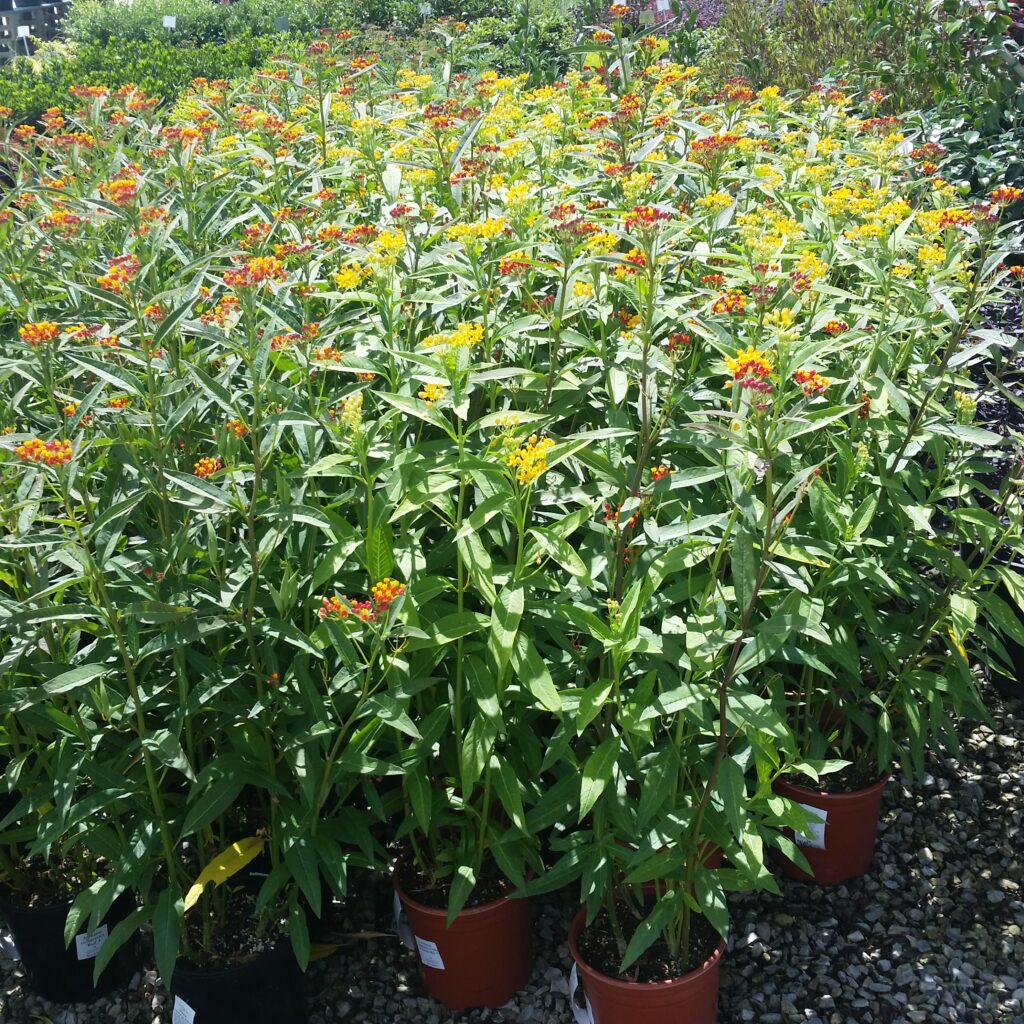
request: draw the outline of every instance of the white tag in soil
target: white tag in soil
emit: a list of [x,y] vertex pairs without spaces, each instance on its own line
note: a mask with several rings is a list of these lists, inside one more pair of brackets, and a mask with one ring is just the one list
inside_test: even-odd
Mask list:
[[176,996],[174,1002],[171,1024],[194,1024],[196,1013],[180,996]]
[[800,845],[823,850],[826,848],[825,839],[825,833],[828,811],[808,804],[799,804],[814,820],[808,825],[812,835],[808,836],[796,831],[794,836],[796,843]]
[[416,948],[412,932],[401,904],[399,896],[395,891],[393,907],[393,930],[400,941],[407,949],[412,950]]
[[162,21],[163,27],[172,30],[176,28],[176,16],[172,15],[164,15]]
[[440,970],[445,970],[445,966],[437,945],[434,942],[414,936],[415,941],[421,962],[425,966]]
[[17,33],[18,38],[28,38],[31,34],[31,27],[26,25],[18,26]]
[[569,1002],[576,1024],[594,1024],[593,1013],[585,993],[583,993],[584,1006],[580,1006],[576,998],[579,982],[577,965],[574,961],[569,973]]
[[670,5],[669,0],[657,0],[656,6],[657,12],[665,12],[669,10]]
[[93,932],[76,935],[76,953],[79,961],[95,958],[108,936],[108,929],[107,925],[102,925]]

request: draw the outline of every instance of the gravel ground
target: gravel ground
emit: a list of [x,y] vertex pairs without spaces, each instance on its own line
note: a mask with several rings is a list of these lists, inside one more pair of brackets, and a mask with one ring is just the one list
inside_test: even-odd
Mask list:
[[[963,759],[934,761],[923,784],[911,786],[896,780],[887,789],[874,868],[867,878],[831,890],[784,880],[782,898],[760,893],[734,898],[732,947],[723,964],[720,1024],[914,1024],[930,1022],[1024,1024],[1024,827],[1024,700],[992,696],[994,730],[982,724],[965,728]],[[546,899],[535,908],[536,967],[528,989],[502,1009],[451,1015],[423,996],[412,955],[391,938],[362,939],[312,968],[308,980],[312,1024],[471,1024],[570,1024],[566,979],[569,958],[564,936],[575,906],[567,894]],[[166,1000],[152,969],[138,974],[128,989],[91,1006],[57,1007],[26,993],[17,963],[0,959],[0,1022],[19,1024],[170,1024]],[[374,882],[346,909],[339,925],[352,931],[383,931],[390,926],[391,896],[386,883]]]

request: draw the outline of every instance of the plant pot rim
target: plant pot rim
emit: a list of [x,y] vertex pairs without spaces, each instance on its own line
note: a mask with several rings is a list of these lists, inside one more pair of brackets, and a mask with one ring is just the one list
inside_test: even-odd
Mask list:
[[689,984],[715,968],[725,951],[726,940],[720,937],[718,944],[701,966],[685,974],[665,981],[653,982],[642,982],[624,981],[609,976],[591,966],[584,960],[577,947],[576,938],[586,925],[586,906],[581,906],[570,924],[568,942],[571,955],[580,970],[586,975],[600,980],[601,984],[626,992],[663,990]]
[[274,956],[291,952],[291,947],[286,935],[281,935],[273,945],[257,953],[249,959],[242,962],[214,967],[202,967],[183,957],[179,957],[175,962],[174,973],[176,978],[179,974],[195,977],[199,976],[210,978],[225,976],[251,968],[263,961],[270,959]]
[[[396,892],[402,901],[417,912],[442,918],[447,918],[447,908],[438,908],[429,906],[420,902],[409,896],[402,886],[399,877],[399,870],[401,866],[407,859],[407,852],[402,852],[396,860],[392,872],[392,882]],[[507,896],[502,896],[486,903],[471,907],[461,909],[456,916],[456,919],[482,915],[499,905],[523,897]]]
[[28,905],[11,898],[10,894],[20,891],[3,884],[0,888],[0,907],[6,911],[14,911],[20,913],[43,913],[69,910],[74,901],[73,896],[56,902],[51,902],[40,905]]
[[869,786],[847,793],[830,793],[824,790],[811,789],[790,781],[783,776],[776,779],[774,785],[787,789],[796,794],[806,794],[810,796],[825,798],[832,801],[842,802],[855,800],[884,788],[893,775],[888,771],[874,783]]

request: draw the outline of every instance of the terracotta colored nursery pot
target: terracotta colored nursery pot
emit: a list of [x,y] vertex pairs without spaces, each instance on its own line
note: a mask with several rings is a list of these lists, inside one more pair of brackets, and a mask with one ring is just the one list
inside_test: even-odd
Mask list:
[[594,1024],[715,1024],[717,1016],[720,965],[726,942],[722,940],[704,964],[696,970],[667,982],[645,983],[623,981],[609,977],[593,969],[582,958],[576,944],[586,924],[586,908],[582,907],[572,921],[569,931],[569,948],[578,970]]
[[795,837],[813,872],[808,874],[787,858],[778,856],[782,869],[791,878],[831,886],[866,874],[870,867],[873,856],[882,795],[891,774],[887,773],[877,783],[854,793],[832,794],[811,790],[780,779],[774,785],[774,792],[797,802],[807,808],[824,812],[825,820],[812,837],[799,836]]
[[399,883],[396,869],[394,884],[414,938],[423,983],[426,993],[453,1011],[480,1006],[492,1008],[502,1005],[527,984],[533,966],[530,908],[527,899],[502,898],[483,905],[462,910],[450,927],[446,927],[447,911],[418,903],[406,894]]

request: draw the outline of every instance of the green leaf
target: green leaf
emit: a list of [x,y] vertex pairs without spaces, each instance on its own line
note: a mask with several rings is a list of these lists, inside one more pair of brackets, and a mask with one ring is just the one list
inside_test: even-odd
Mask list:
[[376,583],[390,576],[394,566],[393,539],[391,527],[385,519],[374,525],[366,540],[366,570],[372,582]]
[[491,778],[502,805],[514,826],[524,833],[526,832],[526,823],[520,783],[515,771],[510,762],[506,759],[492,755],[490,759]]
[[285,850],[285,861],[315,915],[319,917],[321,913],[321,902],[322,892],[316,851],[307,837],[301,837]]
[[414,739],[420,739],[421,735],[416,726],[398,701],[393,697],[387,694],[379,694],[367,701],[367,707],[379,717],[381,721]]
[[184,907],[183,900],[169,888],[165,888],[159,895],[153,917],[153,933],[154,955],[158,972],[165,988],[170,988],[179,948]]
[[722,760],[716,785],[716,791],[723,803],[725,813],[735,836],[739,837],[742,833],[746,802],[746,793],[743,768],[732,758],[728,756]]
[[136,932],[149,915],[149,910],[144,907],[138,908],[111,928],[105,940],[96,955],[94,964],[93,975],[94,984],[98,981],[103,971],[114,956]]
[[525,605],[525,592],[522,584],[512,583],[505,586],[498,595],[492,610],[488,645],[494,660],[498,676],[501,676],[510,659]]
[[429,834],[432,814],[432,788],[426,772],[417,766],[403,774],[403,784],[410,801],[415,819],[421,831],[425,834]]
[[497,593],[493,580],[493,566],[490,556],[476,531],[470,531],[457,537],[458,550],[469,571],[470,578],[486,604],[493,607],[497,601]]
[[289,934],[294,954],[301,970],[305,971],[310,961],[310,939],[305,914],[301,906],[295,902],[289,912]]
[[511,657],[512,665],[519,683],[528,690],[545,710],[557,714],[562,711],[562,701],[547,666],[541,657],[533,641],[523,632],[516,637]]
[[187,810],[182,828],[182,837],[187,836],[203,828],[234,804],[242,788],[242,781],[224,777],[220,777],[215,779],[194,803]]
[[670,890],[658,900],[651,912],[635,930],[627,947],[620,970],[625,971],[660,937],[665,926],[679,914],[679,899],[674,891]]
[[758,567],[759,544],[750,530],[744,525],[739,525],[734,532],[731,554],[732,577],[736,593],[737,611],[741,614],[746,610],[753,596]]
[[620,748],[620,739],[613,735],[601,743],[590,755],[584,765],[581,780],[579,819],[582,822],[592,809],[612,778],[614,768]]

